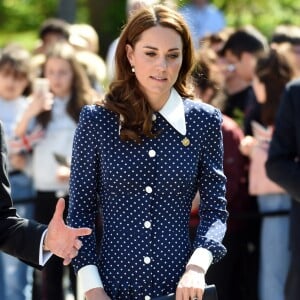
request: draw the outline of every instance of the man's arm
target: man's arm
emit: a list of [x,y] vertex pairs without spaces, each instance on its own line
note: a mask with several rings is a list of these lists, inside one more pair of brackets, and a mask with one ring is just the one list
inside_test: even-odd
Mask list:
[[17,257],[24,259],[33,264],[38,264],[38,247],[34,245],[38,245],[42,235],[46,228],[46,225],[37,224],[36,222],[23,219],[18,217],[16,211],[12,206],[10,187],[7,171],[7,151],[2,124],[0,123],[0,167],[0,245],[0,250]]
[[[48,226],[41,224],[34,221],[21,218],[17,215],[16,210],[13,208],[7,171],[7,153],[3,130],[1,122],[0,124],[0,176],[0,250],[19,258],[30,264],[37,266],[39,265],[39,258],[41,239]],[[63,217],[63,213],[65,206],[64,199],[59,199],[53,218],[49,224],[44,243],[45,249],[60,257],[64,258],[64,264],[69,264],[72,258],[76,256],[81,246],[80,238],[78,237],[91,234],[91,230],[87,228],[80,228],[76,229],[68,226],[64,223]]]
[[16,216],[0,218],[0,250],[25,261],[25,262],[34,266],[39,266],[39,247],[43,233],[48,226],[37,223],[33,221],[20,218]]

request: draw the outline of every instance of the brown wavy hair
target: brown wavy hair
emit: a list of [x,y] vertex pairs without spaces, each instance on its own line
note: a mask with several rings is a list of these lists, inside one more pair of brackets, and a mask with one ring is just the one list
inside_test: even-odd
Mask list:
[[154,138],[157,134],[152,131],[152,118],[153,110],[150,106],[145,95],[140,88],[127,57],[126,50],[126,45],[129,44],[133,49],[139,40],[141,35],[146,30],[157,25],[175,30],[181,36],[183,47],[183,59],[179,74],[174,86],[178,93],[184,98],[186,97],[193,98],[192,89],[190,83],[190,74],[194,61],[194,51],[188,27],[180,14],[172,9],[162,5],[158,5],[150,7],[144,7],[138,10],[129,18],[128,22],[122,30],[116,51],[115,60],[116,75],[114,81],[110,84],[108,92],[102,104],[105,107],[119,115],[123,115],[122,122],[122,127],[120,133],[121,140],[131,140],[140,143],[143,137],[147,137]]
[[[58,58],[65,60],[70,64],[73,74],[73,78],[71,88],[70,98],[67,104],[66,109],[69,116],[78,124],[79,119],[79,115],[81,110],[84,105],[90,104],[95,96],[95,94],[91,86],[87,75],[83,67],[76,58],[74,48],[66,42],[58,42],[47,52],[45,57],[45,61],[42,66],[42,77],[44,77],[44,70],[48,60],[53,57]],[[47,126],[51,119],[51,110],[41,112],[37,117],[37,122],[44,127],[48,127]]]

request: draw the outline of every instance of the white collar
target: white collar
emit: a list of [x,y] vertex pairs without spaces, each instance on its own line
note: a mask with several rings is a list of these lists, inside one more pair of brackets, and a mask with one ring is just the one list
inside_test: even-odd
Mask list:
[[172,88],[170,95],[167,101],[164,105],[159,111],[160,114],[166,119],[168,123],[182,135],[186,135],[186,127],[185,118],[184,107],[182,98],[174,88]]

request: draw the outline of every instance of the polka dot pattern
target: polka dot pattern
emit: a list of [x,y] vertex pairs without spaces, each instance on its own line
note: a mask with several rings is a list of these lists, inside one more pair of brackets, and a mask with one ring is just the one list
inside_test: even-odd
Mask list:
[[[222,166],[223,149],[221,131],[221,116],[219,111],[211,106],[186,99],[184,103],[187,129],[187,137],[190,141],[189,146],[184,146],[181,141],[185,137],[180,134],[157,112],[154,118],[154,129],[159,130],[160,135],[153,139],[145,138],[142,144],[121,141],[119,135],[119,122],[117,116],[102,107],[94,106],[86,106],[82,111],[74,139],[70,191],[70,202],[68,222],[73,227],[86,226],[93,229],[97,212],[102,211],[104,223],[103,237],[100,254],[96,250],[95,234],[83,238],[83,247],[73,263],[76,271],[87,264],[97,265],[106,291],[112,299],[144,299],[174,292],[179,279],[193,250],[198,247],[203,247],[211,251],[216,262],[225,254],[225,249],[221,242],[225,232],[225,225],[227,216],[225,194],[225,179]],[[201,194],[200,223],[194,246],[189,243],[189,215],[191,203],[198,188]]]

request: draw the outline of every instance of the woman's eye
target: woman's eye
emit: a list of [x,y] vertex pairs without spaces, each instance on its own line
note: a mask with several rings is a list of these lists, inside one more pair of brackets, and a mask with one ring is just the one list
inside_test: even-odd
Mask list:
[[152,57],[156,55],[156,53],[152,52],[146,52],[146,55]]
[[179,57],[179,54],[177,53],[173,53],[175,54],[171,54],[167,55],[172,59],[175,59]]

